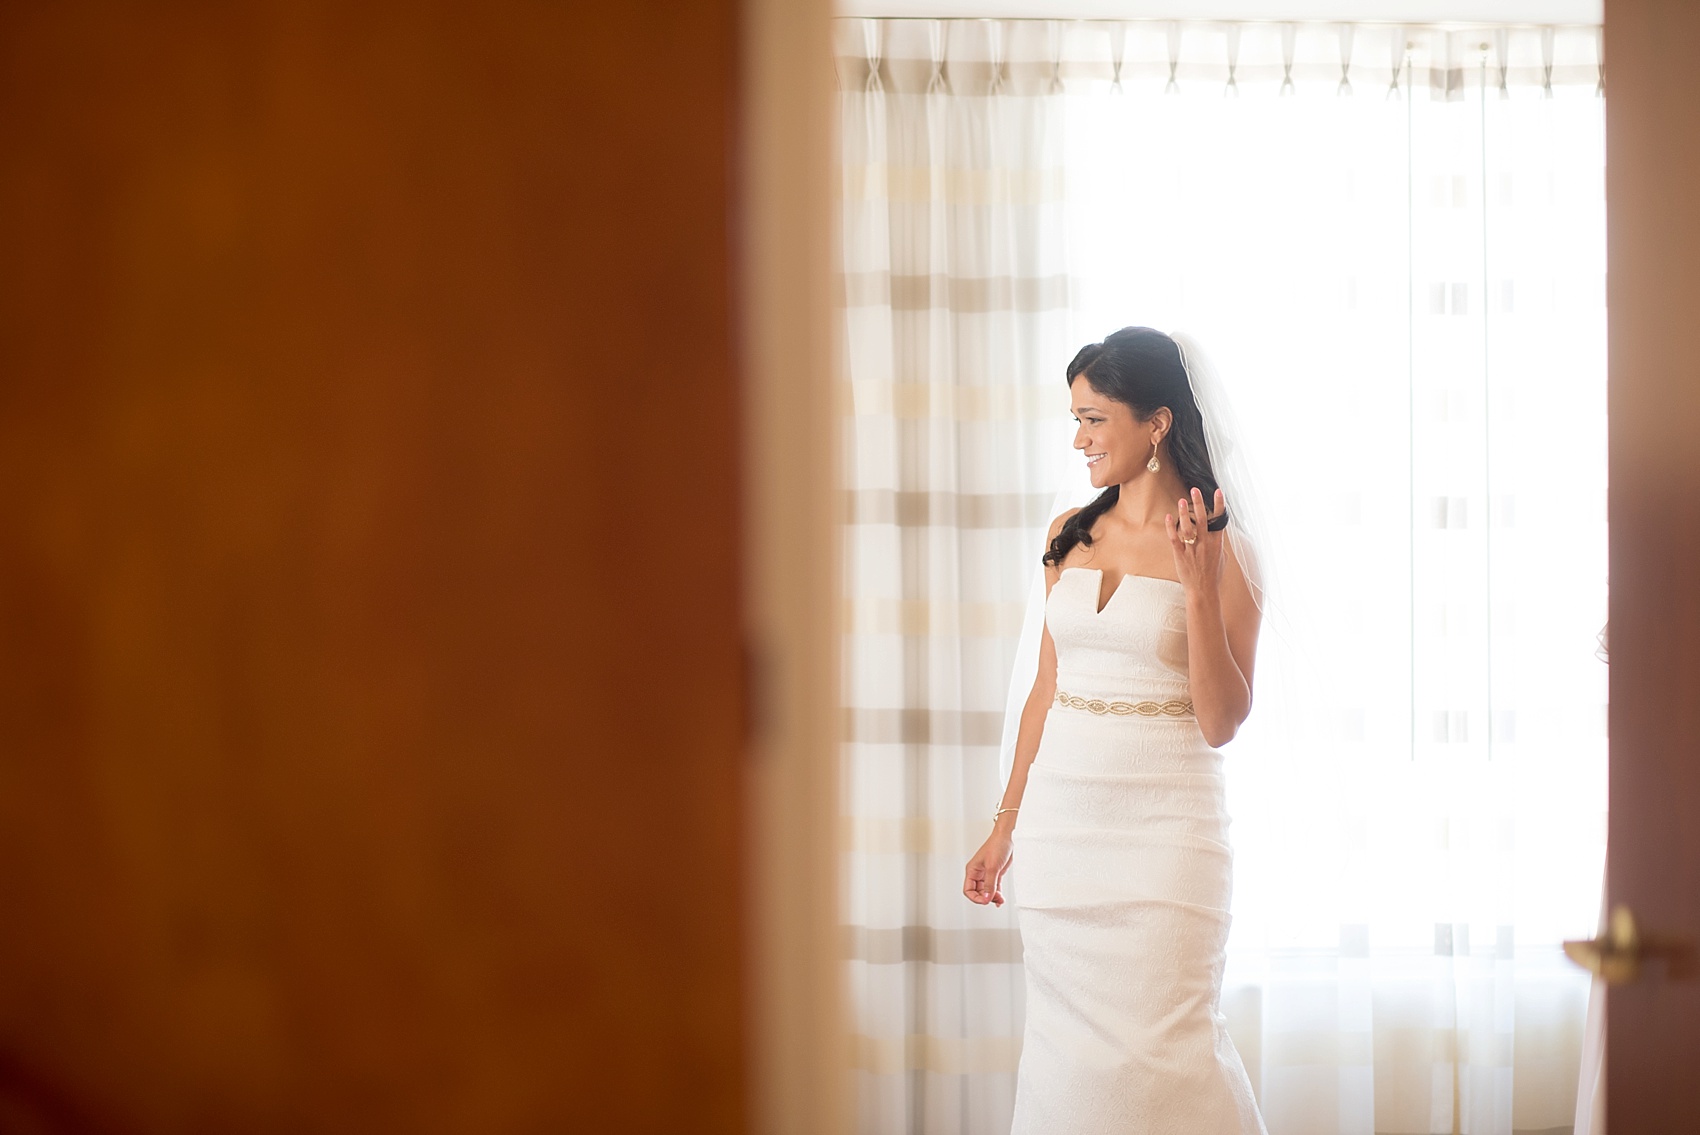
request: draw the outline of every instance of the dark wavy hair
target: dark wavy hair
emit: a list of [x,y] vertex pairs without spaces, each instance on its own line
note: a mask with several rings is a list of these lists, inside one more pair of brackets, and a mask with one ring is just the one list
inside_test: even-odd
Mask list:
[[[1131,325],[1081,349],[1067,367],[1068,385],[1083,375],[1095,391],[1130,407],[1138,420],[1147,421],[1159,408],[1168,407],[1174,420],[1167,436],[1170,462],[1186,488],[1200,488],[1208,508],[1218,487],[1203,431],[1203,424],[1177,344],[1166,333],[1147,327]],[[1111,485],[1066,521],[1041,559],[1046,566],[1058,566],[1077,544],[1090,547],[1092,525],[1119,500],[1120,484]],[[1208,530],[1219,531],[1229,523],[1227,509],[1207,522]]]

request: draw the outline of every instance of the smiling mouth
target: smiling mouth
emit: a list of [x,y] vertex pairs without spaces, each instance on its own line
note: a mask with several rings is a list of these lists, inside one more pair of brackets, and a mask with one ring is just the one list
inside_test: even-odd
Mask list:
[[1094,465],[1103,459],[1107,455],[1103,453],[1092,454],[1087,456],[1086,463],[1090,466]]

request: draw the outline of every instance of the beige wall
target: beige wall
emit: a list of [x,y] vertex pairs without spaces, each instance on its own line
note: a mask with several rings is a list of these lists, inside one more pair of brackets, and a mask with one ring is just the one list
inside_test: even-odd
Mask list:
[[836,838],[839,722],[839,466],[833,309],[829,287],[835,220],[830,208],[835,148],[829,6],[824,0],[747,0],[745,7],[742,290],[745,346],[746,608],[759,714],[753,738],[751,772],[751,956],[754,963],[752,1092],[754,1129],[773,1135],[827,1135],[849,1128],[838,931],[839,842]]

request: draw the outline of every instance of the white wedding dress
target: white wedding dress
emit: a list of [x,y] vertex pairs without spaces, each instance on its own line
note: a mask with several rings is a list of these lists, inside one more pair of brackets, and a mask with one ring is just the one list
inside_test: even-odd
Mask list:
[[1099,612],[1100,569],[1064,568],[1046,601],[1045,620],[1057,652],[1057,690],[1030,773],[1013,835],[1012,894],[1022,938],[1027,995],[1026,1023],[1017,1082],[1013,1135],[1264,1135],[1250,1083],[1219,1012],[1232,872],[1219,752],[1206,743],[1190,710],[1184,588],[1173,580],[1126,575]]

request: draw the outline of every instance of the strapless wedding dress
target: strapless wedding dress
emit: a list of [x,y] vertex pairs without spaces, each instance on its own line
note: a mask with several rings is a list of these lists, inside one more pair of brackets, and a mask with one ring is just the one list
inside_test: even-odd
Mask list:
[[1025,1030],[1017,1080],[1013,1135],[1263,1135],[1264,1130],[1242,1062],[1225,1030],[1219,999],[1230,916],[1231,870],[1220,753],[1206,743],[1192,713],[1188,683],[1184,588],[1173,580],[1125,576],[1099,612],[1100,569],[1065,568],[1046,599],[1045,618],[1057,653],[1057,690],[1031,770],[1013,835],[1012,896],[1022,937],[1027,997]]

